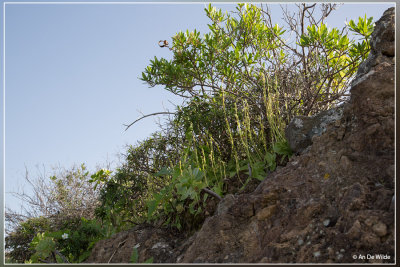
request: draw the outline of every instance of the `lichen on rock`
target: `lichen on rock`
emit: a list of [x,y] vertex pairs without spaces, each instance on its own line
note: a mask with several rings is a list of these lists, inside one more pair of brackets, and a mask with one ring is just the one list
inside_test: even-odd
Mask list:
[[291,148],[293,152],[297,153],[301,153],[308,147],[312,144],[312,140],[314,136],[319,136],[325,132],[326,132],[328,125],[340,119],[343,113],[344,105],[342,105],[319,113],[314,116],[306,117],[308,116],[295,116],[289,124],[285,130],[285,135]]

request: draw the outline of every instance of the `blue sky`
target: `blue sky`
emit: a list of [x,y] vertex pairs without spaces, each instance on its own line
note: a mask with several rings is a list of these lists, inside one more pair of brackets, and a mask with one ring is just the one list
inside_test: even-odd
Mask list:
[[[67,168],[75,164],[85,163],[91,169],[108,161],[117,163],[117,154],[123,152],[125,144],[134,144],[157,130],[156,118],[150,118],[143,120],[125,132],[123,124],[130,123],[143,114],[174,109],[170,101],[179,105],[182,100],[159,87],[150,88],[138,78],[153,56],[171,58],[170,50],[158,48],[157,42],[162,39],[168,39],[180,30],[198,30],[205,34],[209,22],[203,10],[204,4],[176,4],[72,5],[62,4],[6,5],[5,68],[6,85],[5,90],[5,137],[5,191],[16,191],[19,185],[23,185],[26,166],[33,176],[36,172],[35,165],[43,165],[49,170],[51,166],[60,165]],[[391,4],[345,4],[332,14],[327,23],[332,27],[343,27],[346,20],[354,19],[365,14],[369,17],[373,15],[375,22]],[[17,209],[19,202],[6,193],[6,206]],[[280,24],[279,18],[282,13],[277,5],[273,5],[276,22]],[[224,10],[233,8],[233,5],[216,5]]]

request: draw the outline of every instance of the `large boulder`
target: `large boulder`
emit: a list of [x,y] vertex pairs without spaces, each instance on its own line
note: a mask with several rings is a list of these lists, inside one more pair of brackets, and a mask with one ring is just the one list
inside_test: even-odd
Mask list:
[[292,119],[285,130],[285,135],[291,148],[293,152],[297,153],[301,153],[312,144],[312,140],[314,136],[319,136],[325,132],[329,124],[339,120],[343,114],[343,110],[344,104],[335,108],[330,109],[309,117],[305,116],[297,116]]

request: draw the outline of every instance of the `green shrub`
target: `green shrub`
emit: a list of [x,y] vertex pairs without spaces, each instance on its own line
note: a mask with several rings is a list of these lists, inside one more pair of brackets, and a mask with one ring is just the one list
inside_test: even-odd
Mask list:
[[[268,171],[274,170],[278,164],[284,164],[292,153],[284,137],[284,129],[292,117],[298,115],[310,115],[329,108],[343,100],[347,88],[359,65],[369,54],[369,39],[373,29],[372,18],[360,18],[357,25],[352,20],[344,30],[331,29],[323,22],[333,9],[335,5],[322,5],[321,19],[305,17],[305,10],[313,10],[316,5],[299,4],[299,21],[286,21],[293,24],[286,29],[272,23],[269,11],[260,6],[249,4],[239,4],[233,13],[223,13],[210,4],[205,10],[212,23],[208,25],[210,32],[201,36],[197,30],[177,33],[171,40],[172,60],[154,58],[142,74],[141,79],[151,86],[162,85],[166,90],[188,99],[183,106],[178,107],[175,116],[167,130],[178,133],[182,141],[179,162],[176,166],[165,165],[170,173],[163,173],[166,180],[165,187],[148,202],[148,217],[154,219],[166,217],[166,223],[182,228],[190,227],[196,216],[201,214],[204,203],[200,196],[203,188],[213,189],[223,196],[223,178],[237,176],[243,189],[251,179],[264,180]],[[351,40],[347,35],[349,30],[362,37],[361,43]],[[292,42],[284,41],[290,34],[295,35]],[[243,173],[249,177],[240,181]],[[314,21],[321,21],[317,26]]]
[[[299,13],[304,17],[291,28],[286,29],[272,23],[269,11],[260,6],[249,4],[238,4],[236,11],[228,15],[210,5],[204,10],[211,21],[209,25],[210,32],[201,37],[198,31],[177,33],[171,40],[172,60],[154,58],[142,74],[141,79],[151,86],[162,85],[169,91],[186,99],[182,106],[178,106],[175,115],[163,127],[163,131],[128,149],[125,162],[105,184],[101,194],[102,204],[97,210],[97,215],[119,227],[145,221],[156,221],[182,229],[195,229],[204,217],[204,209],[210,196],[205,190],[221,198],[225,193],[224,188],[225,178],[237,177],[242,191],[252,179],[262,180],[279,165],[284,165],[292,153],[284,136],[284,128],[293,116],[314,114],[319,111],[329,108],[342,100],[352,78],[360,63],[369,54],[368,40],[373,29],[372,18],[360,18],[357,25],[352,20],[344,30],[329,29],[325,23],[315,25],[313,21],[324,21],[335,5],[322,5],[321,20],[314,18],[305,19],[303,10],[315,9],[315,5],[299,4]],[[361,43],[351,40],[347,34],[349,30],[362,37]],[[290,33],[295,35],[293,42],[284,41]]]
[[[206,215],[206,208],[214,197],[218,202],[227,192],[227,180],[235,178],[238,182],[237,191],[242,192],[251,181],[261,181],[279,165],[285,165],[292,153],[284,135],[285,126],[295,115],[311,115],[331,107],[342,101],[360,63],[367,58],[370,49],[369,42],[374,26],[370,17],[359,18],[356,24],[352,19],[344,29],[331,29],[323,22],[336,6],[331,4],[322,4],[320,18],[305,16],[306,10],[312,13],[318,5],[298,4],[297,20],[292,20],[289,13],[284,14],[288,27],[283,27],[273,24],[268,6],[248,4],[239,4],[233,13],[223,13],[210,4],[204,11],[211,21],[208,26],[210,31],[202,36],[198,31],[180,32],[173,36],[170,48],[172,60],[154,58],[142,73],[141,79],[151,86],[162,85],[167,90],[186,99],[167,123],[161,126],[161,130],[145,140],[127,148],[123,162],[114,172],[103,168],[90,176],[84,165],[51,176],[49,190],[44,190],[46,183],[43,179],[36,182],[39,202],[33,205],[34,214],[41,214],[18,224],[17,228],[6,237],[7,262],[81,262],[88,256],[93,245],[101,239],[145,221],[177,228],[183,231],[190,231],[199,228]],[[131,262],[138,262],[137,250],[133,250]],[[361,38],[357,41],[349,37],[349,31]]]
[[[31,213],[29,218],[24,221],[15,222],[21,215],[8,211],[6,215],[11,226],[14,222],[15,227],[8,230],[8,234],[5,239],[8,259],[17,263],[46,261],[49,256],[52,261],[56,260],[55,249],[72,262],[78,262],[88,255],[89,250],[98,239],[108,235],[114,231],[105,224],[101,227],[101,223],[94,222],[95,208],[98,204],[98,191],[103,186],[99,186],[102,179],[102,169],[89,180],[90,175],[83,163],[78,167],[74,167],[68,170],[60,169],[49,177],[41,176],[34,180],[27,179],[34,187],[34,196],[20,194],[23,200],[31,200],[27,209]],[[65,232],[71,237],[66,241],[61,238]],[[95,182],[100,182],[98,184],[91,185]]]
[[96,210],[96,215],[104,221],[112,224],[118,231],[146,220],[147,209],[146,202],[149,199],[164,186],[168,183],[168,179],[164,177],[157,177],[154,174],[161,170],[163,166],[174,166],[177,162],[177,153],[181,147],[177,147],[180,143],[177,136],[164,136],[156,132],[153,136],[139,143],[135,146],[129,146],[124,156],[125,160],[123,164],[111,175],[108,178],[100,192],[100,204]]
[[78,222],[65,223],[70,227],[54,231],[46,231],[37,234],[30,243],[30,250],[34,252],[28,262],[32,263],[51,262],[65,263],[67,261],[71,263],[79,263],[85,260],[89,256],[94,245],[100,240],[110,236],[110,230],[95,220],[86,220],[84,217]]
[[33,238],[39,233],[52,230],[51,224],[49,219],[44,217],[40,217],[36,218],[31,218],[25,221],[21,222],[17,228],[11,233],[5,237],[5,249],[8,251],[7,256],[11,260],[16,263],[23,263],[28,260],[29,260],[33,253],[30,249],[30,244]]

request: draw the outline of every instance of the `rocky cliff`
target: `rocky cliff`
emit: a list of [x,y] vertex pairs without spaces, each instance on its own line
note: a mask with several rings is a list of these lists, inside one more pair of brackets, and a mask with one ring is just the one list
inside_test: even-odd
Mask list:
[[[394,262],[394,181],[395,177],[394,146],[394,54],[395,12],[392,8],[387,10],[376,24],[371,43],[372,49],[368,58],[361,66],[352,84],[350,101],[344,105],[340,118],[328,125],[322,134],[312,137],[312,144],[299,155],[292,157],[289,163],[268,176],[252,193],[237,195],[228,195],[220,202],[214,215],[207,218],[200,230],[189,238],[182,237],[175,233],[148,225],[141,225],[129,231],[118,233],[110,239],[98,242],[87,262],[129,262],[133,247],[137,247],[140,263],[152,257],[155,262],[204,263],[341,263]],[[374,259],[367,258],[367,254],[374,255]]]

